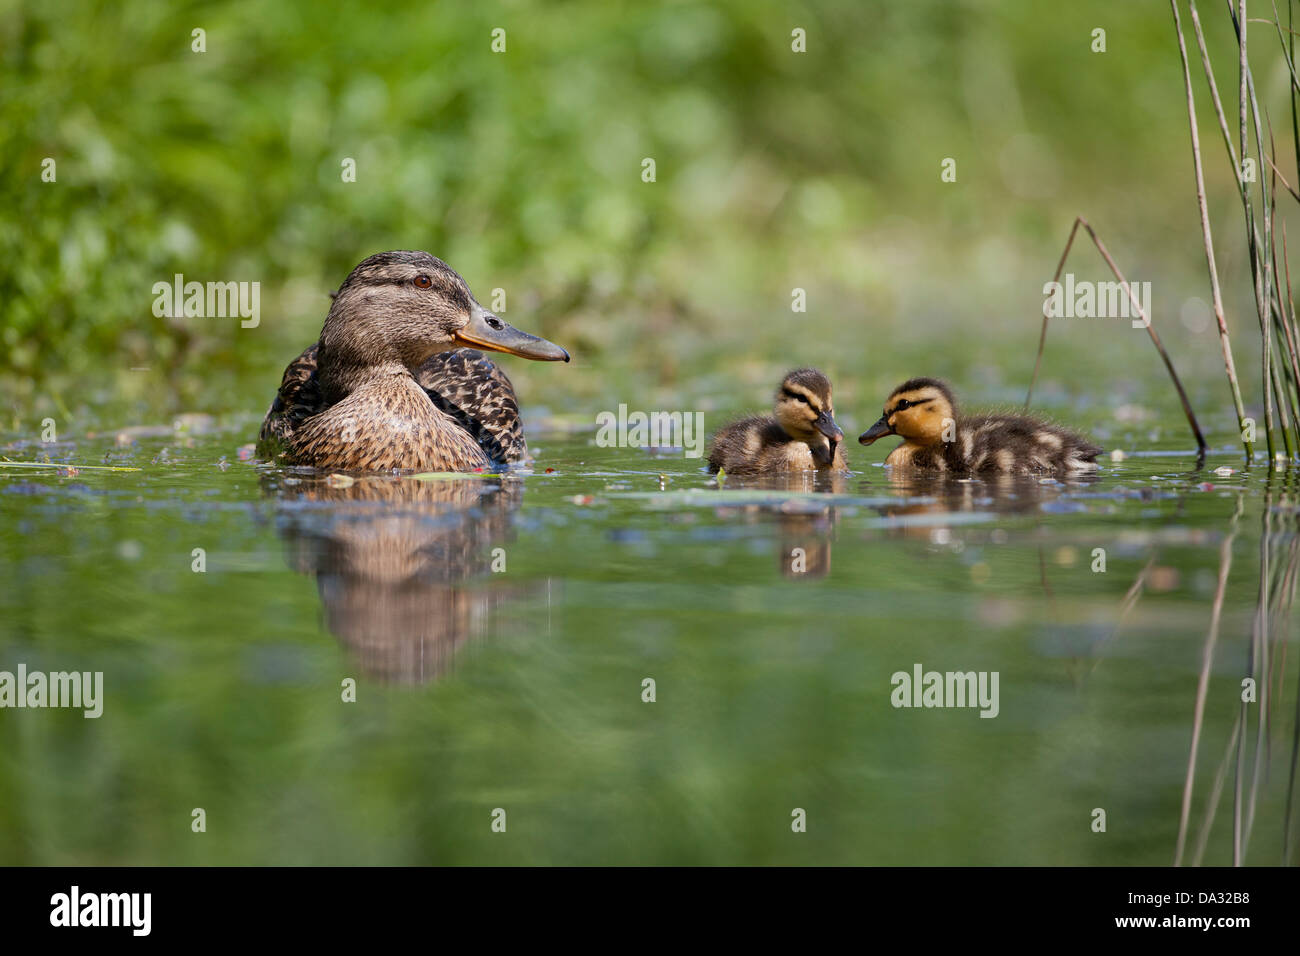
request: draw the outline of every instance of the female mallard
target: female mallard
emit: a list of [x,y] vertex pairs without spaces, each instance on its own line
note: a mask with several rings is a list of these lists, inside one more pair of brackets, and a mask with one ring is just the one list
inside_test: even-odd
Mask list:
[[1093,471],[1101,450],[1080,435],[1033,417],[1010,415],[958,416],[954,395],[945,383],[931,378],[912,378],[893,390],[885,404],[883,416],[858,439],[864,446],[893,433],[905,441],[891,452],[884,464],[921,470],[965,474],[984,472],[1025,475],[1076,474]]
[[557,345],[511,327],[478,304],[463,279],[442,261],[423,251],[393,251],[370,256],[356,267],[336,293],[318,340],[290,364],[260,431],[257,455],[332,470],[367,471],[381,470],[466,471],[522,459],[527,455],[514,390],[506,375],[474,348],[504,352],[539,361],[569,361],[569,354]]
[[724,470],[729,474],[751,475],[771,472],[817,470],[844,471],[847,467],[841,444],[844,435],[834,420],[830,381],[817,369],[799,369],[787,374],[776,391],[774,415],[752,416],[726,426],[714,436],[708,457],[710,472]]

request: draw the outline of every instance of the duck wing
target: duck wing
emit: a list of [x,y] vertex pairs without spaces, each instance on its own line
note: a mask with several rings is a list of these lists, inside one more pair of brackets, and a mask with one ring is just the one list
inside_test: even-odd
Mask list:
[[261,457],[273,457],[279,447],[287,447],[294,431],[303,420],[322,411],[323,405],[316,374],[318,343],[313,343],[287,366],[279,390],[263,422],[259,435],[257,453]]
[[468,432],[494,462],[511,462],[526,459],[527,453],[515,390],[504,372],[481,352],[470,349],[457,349],[435,354],[417,370],[416,379],[435,405]]

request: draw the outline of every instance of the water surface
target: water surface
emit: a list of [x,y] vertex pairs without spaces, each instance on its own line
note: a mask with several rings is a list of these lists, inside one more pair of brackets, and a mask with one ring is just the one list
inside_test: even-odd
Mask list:
[[[1300,565],[1295,476],[1216,453],[1201,470],[1185,452],[1126,456],[1086,484],[897,481],[858,454],[857,473],[833,484],[717,485],[681,452],[594,448],[591,432],[534,434],[531,472],[469,478],[332,480],[243,460],[255,421],[89,435],[55,446],[13,442],[8,459],[138,467],[138,472],[0,468],[0,669],[103,671],[104,716],[49,710],[0,710],[0,863],[1167,864],[1292,863],[1297,691],[1296,631],[1288,615]],[[973,708],[894,708],[892,674],[923,670],[999,673],[999,713],[990,720]],[[1257,703],[1240,702],[1245,677],[1257,681]],[[191,832],[193,808],[205,809],[207,833]],[[795,809],[806,812],[806,833],[791,832]],[[492,832],[495,809],[505,810],[506,833]],[[355,680],[356,702],[343,701],[345,680]]]

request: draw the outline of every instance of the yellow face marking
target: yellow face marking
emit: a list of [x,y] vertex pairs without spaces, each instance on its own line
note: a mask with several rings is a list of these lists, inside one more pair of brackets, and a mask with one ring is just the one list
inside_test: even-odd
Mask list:
[[934,444],[942,440],[944,418],[952,413],[945,396],[933,388],[922,388],[892,395],[886,405],[885,417],[889,425],[899,435],[910,441]]
[[886,415],[892,414],[899,410],[898,405],[904,401],[913,406],[940,397],[931,391],[925,389],[891,395],[886,404]]
[[812,409],[819,412],[821,409],[821,400],[812,392],[798,383],[787,382],[782,385],[782,391],[794,395],[800,395],[804,397]]

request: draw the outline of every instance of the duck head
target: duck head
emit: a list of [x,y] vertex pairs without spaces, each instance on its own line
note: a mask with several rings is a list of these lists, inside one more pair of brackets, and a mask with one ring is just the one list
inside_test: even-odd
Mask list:
[[941,381],[929,378],[915,378],[903,383],[892,391],[885,403],[883,416],[859,437],[859,443],[868,445],[885,436],[894,434],[921,445],[935,445],[943,441],[946,423],[956,421],[956,405],[951,390]]
[[434,353],[460,348],[503,352],[538,361],[570,361],[566,349],[513,327],[478,304],[462,277],[441,260],[423,251],[393,251],[373,255],[356,266],[335,295],[321,334],[323,386],[330,392],[349,391],[350,379],[367,370],[404,368],[412,373]]
[[834,420],[831,385],[826,375],[815,369],[799,369],[790,372],[784,377],[775,394],[775,418],[784,432],[793,439],[807,443],[819,460],[824,456],[826,464],[833,463],[837,446],[843,439],[843,433]]

